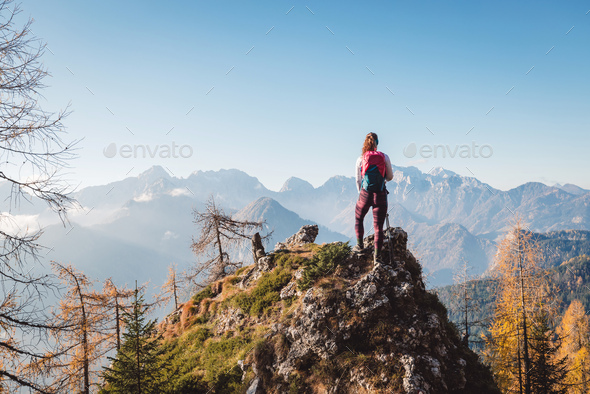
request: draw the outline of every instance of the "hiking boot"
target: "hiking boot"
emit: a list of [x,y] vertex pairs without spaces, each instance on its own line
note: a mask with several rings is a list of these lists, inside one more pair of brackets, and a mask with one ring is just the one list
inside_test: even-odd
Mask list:
[[362,239],[358,240],[357,241],[357,245],[356,245],[352,248],[352,252],[356,254],[359,254],[363,252],[365,248],[364,249],[364,244]]
[[381,251],[379,251],[375,249],[373,257],[374,257],[373,262],[374,260],[374,265],[377,265],[377,263],[383,264],[382,256]]
[[353,252],[351,253],[357,254],[361,253],[365,250],[364,249],[360,244],[359,246],[358,244],[354,246],[351,251]]

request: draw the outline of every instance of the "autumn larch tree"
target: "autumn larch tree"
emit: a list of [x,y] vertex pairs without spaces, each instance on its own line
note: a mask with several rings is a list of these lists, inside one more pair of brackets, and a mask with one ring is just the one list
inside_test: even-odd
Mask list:
[[583,305],[579,300],[573,300],[566,311],[557,330],[557,334],[563,341],[558,357],[567,357],[568,373],[566,381],[569,387],[567,393],[576,394],[588,393],[590,389],[589,381],[590,377],[590,319],[587,314]]
[[527,394],[531,394],[531,386],[530,373],[532,366],[530,345],[531,339],[531,325],[541,310],[549,305],[549,293],[548,283],[539,268],[539,251],[532,237],[532,233],[526,229],[521,220],[517,220],[503,240],[499,243],[496,258],[492,272],[498,284],[495,310],[484,354],[487,361],[491,365],[500,388],[506,391],[510,390]]
[[174,301],[174,310],[178,309],[179,299],[183,286],[182,278],[177,275],[177,269],[175,264],[172,264],[169,266],[167,280],[161,287],[162,294],[156,297],[161,298],[164,304],[168,304],[170,300]]
[[462,320],[460,324],[463,329],[463,342],[469,347],[470,328],[472,323],[471,320],[477,309],[477,305],[475,304],[469,282],[472,278],[469,274],[469,268],[468,264],[465,260],[454,275],[454,279],[455,285],[453,295],[460,303],[459,309],[462,316]]
[[75,143],[64,142],[65,129],[62,122],[67,112],[53,113],[43,110],[40,105],[41,92],[45,86],[43,81],[48,74],[41,62],[46,46],[31,34],[31,19],[22,24],[18,21],[19,7],[10,0],[0,0],[0,163],[0,181],[4,182],[4,190],[10,190],[2,198],[8,207],[0,217],[0,289],[0,360],[0,378],[11,392],[19,387],[25,387],[38,392],[52,392],[51,371],[46,369],[49,360],[58,356],[49,339],[51,330],[61,327],[51,322],[41,302],[54,283],[49,278],[34,268],[43,249],[39,242],[41,231],[20,227],[11,214],[23,200],[43,202],[65,222],[67,210],[76,203],[70,195],[71,189],[60,177],[61,170],[74,156],[72,149]]
[[72,328],[58,332],[58,340],[65,349],[66,356],[63,363],[53,366],[59,373],[60,386],[67,386],[70,391],[89,394],[92,385],[98,385],[98,365],[101,359],[111,349],[108,345],[114,335],[112,328],[109,324],[111,316],[107,307],[108,297],[103,293],[97,293],[91,289],[92,283],[86,276],[69,265],[65,266],[54,262],[53,267],[59,277],[67,287],[67,292],[60,301],[59,319],[67,323]]
[[[233,272],[241,266],[240,262],[231,261],[228,250],[239,245],[243,241],[252,237],[254,230],[263,228],[263,222],[235,220],[216,205],[213,196],[208,201],[203,211],[194,210],[194,223],[201,227],[199,238],[193,239],[192,250],[199,258],[205,253],[205,259],[198,262],[195,268],[187,277],[194,282],[199,279],[203,283],[195,283],[201,287],[224,277]],[[206,278],[199,278],[202,274]]]

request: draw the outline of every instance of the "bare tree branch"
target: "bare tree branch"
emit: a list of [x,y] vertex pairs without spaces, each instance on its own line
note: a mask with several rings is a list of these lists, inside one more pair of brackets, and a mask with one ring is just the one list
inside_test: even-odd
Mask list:
[[[216,205],[213,196],[211,196],[202,212],[194,211],[194,223],[200,226],[200,234],[197,239],[193,238],[191,249],[200,260],[192,271],[184,274],[186,279],[199,289],[212,282],[222,278],[240,268],[243,263],[232,261],[227,251],[231,248],[239,246],[244,240],[250,239],[254,232],[263,227],[264,222],[244,221],[235,220]],[[203,255],[207,256],[204,260]]]
[[37,229],[21,228],[12,213],[23,201],[28,203],[40,200],[66,224],[68,210],[78,204],[71,196],[72,189],[62,177],[62,171],[75,156],[76,141],[64,141],[65,131],[64,120],[68,114],[68,108],[55,114],[40,107],[41,92],[45,88],[44,79],[49,75],[41,61],[46,46],[31,34],[32,19],[20,25],[17,16],[20,12],[18,5],[11,0],[0,0],[0,185],[7,191],[4,200],[6,208],[0,211],[0,324],[4,337],[0,347],[0,355],[4,361],[0,369],[3,384],[11,392],[22,386],[41,393],[56,392],[54,382],[60,380],[52,375],[48,366],[57,360],[62,353],[55,347],[55,331],[72,329],[53,318],[43,303],[47,292],[55,292],[58,287],[53,278],[34,269],[39,265],[40,253],[43,248],[38,242],[43,230]]

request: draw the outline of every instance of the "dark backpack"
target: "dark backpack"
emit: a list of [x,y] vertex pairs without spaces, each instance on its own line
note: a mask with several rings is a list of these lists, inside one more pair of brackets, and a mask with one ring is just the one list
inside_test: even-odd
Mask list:
[[362,188],[369,192],[379,192],[385,190],[385,157],[382,152],[374,151],[368,151],[363,155],[361,168],[362,182]]

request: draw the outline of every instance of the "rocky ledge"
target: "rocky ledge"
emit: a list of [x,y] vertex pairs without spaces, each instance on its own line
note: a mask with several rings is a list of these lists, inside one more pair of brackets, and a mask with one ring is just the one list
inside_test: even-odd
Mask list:
[[472,351],[463,344],[455,327],[448,321],[446,310],[435,295],[425,289],[420,264],[407,248],[407,233],[400,228],[389,228],[387,234],[392,243],[385,242],[382,261],[374,264],[372,259],[373,237],[365,239],[366,250],[354,253],[347,244],[337,243],[320,246],[313,244],[318,228],[302,228],[299,233],[280,245],[280,249],[269,254],[259,251],[255,254],[257,262],[216,286],[217,292],[208,299],[194,299],[189,308],[184,306],[179,328],[163,327],[177,335],[193,330],[195,325],[207,326],[212,334],[208,341],[249,335],[251,347],[236,351],[234,362],[240,374],[234,392],[261,393],[475,393],[498,393],[489,371]]

